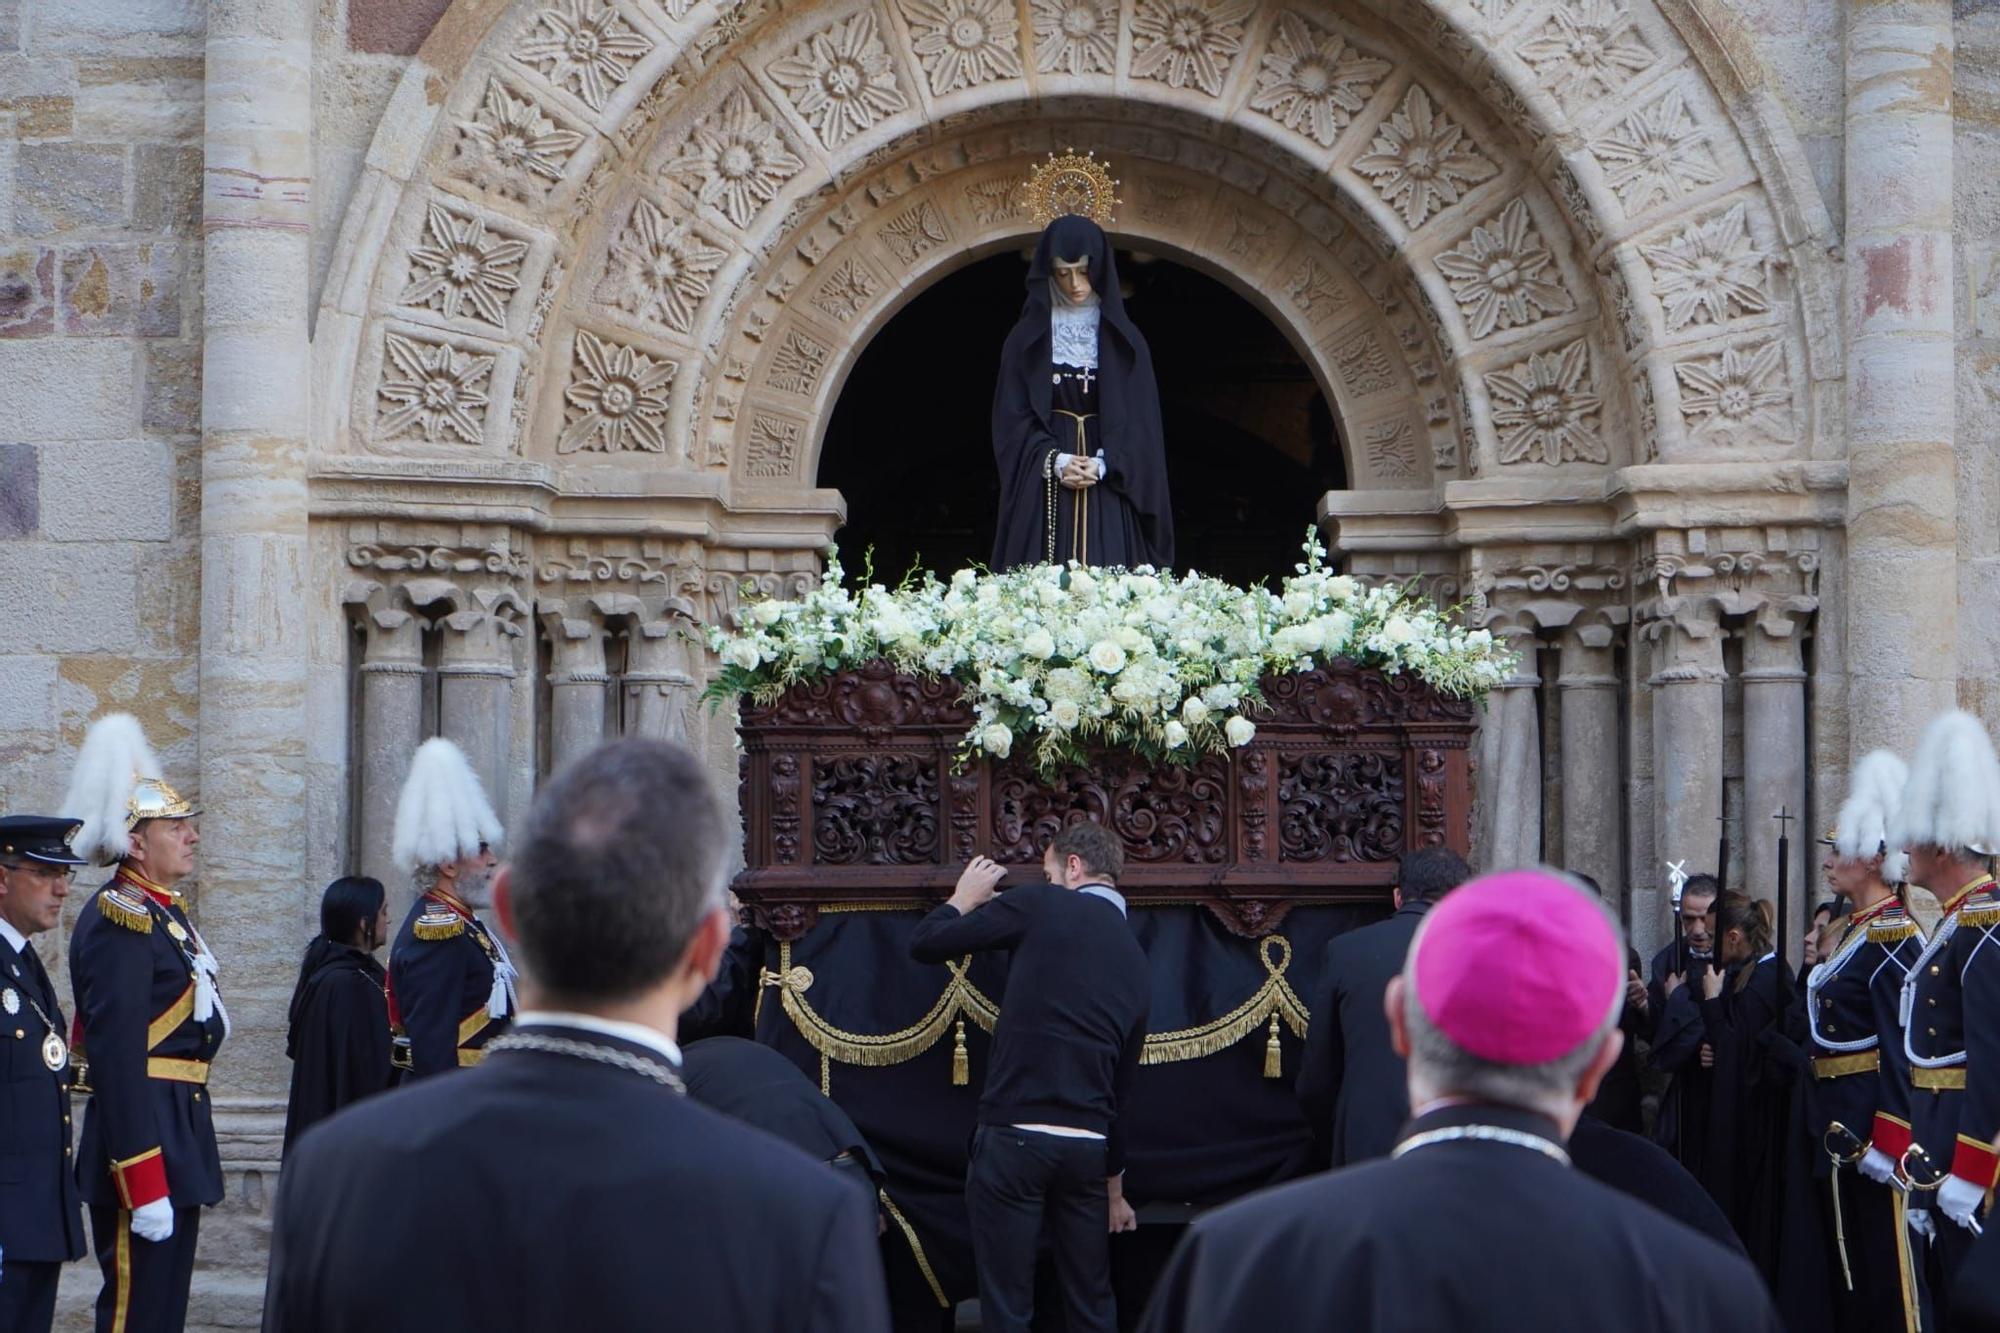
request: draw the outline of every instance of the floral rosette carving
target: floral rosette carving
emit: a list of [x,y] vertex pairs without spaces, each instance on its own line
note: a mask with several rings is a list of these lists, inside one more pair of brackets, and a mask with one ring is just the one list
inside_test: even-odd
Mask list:
[[[1267,712],[1267,681],[1281,697],[1293,693],[1284,680],[1329,668],[1335,679],[1312,686],[1323,699],[1278,698],[1279,714],[1301,709],[1318,724],[1351,729],[1395,707],[1457,718],[1513,669],[1513,652],[1413,590],[1389,584],[1370,588],[1326,567],[1324,550],[1313,533],[1294,572],[1278,589],[1241,588],[1195,573],[1040,565],[997,574],[966,568],[946,580],[914,573],[892,590],[878,583],[851,588],[835,553],[819,586],[790,601],[746,592],[730,626],[710,626],[707,641],[722,663],[708,698],[744,701],[747,716],[805,722],[835,719],[870,736],[942,721],[947,701],[961,701],[959,763],[1019,756],[1046,780],[1105,751],[1127,751],[1150,765],[1186,765],[1248,745]],[[1417,690],[1435,699],[1368,699],[1368,690]],[[1361,685],[1354,671],[1374,667],[1389,684]],[[899,672],[923,682],[916,698],[891,677]]]

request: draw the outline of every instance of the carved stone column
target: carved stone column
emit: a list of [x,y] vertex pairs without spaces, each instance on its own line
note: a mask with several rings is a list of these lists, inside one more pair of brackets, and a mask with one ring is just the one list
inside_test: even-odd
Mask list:
[[1539,713],[1537,695],[1541,682],[1537,657],[1537,640],[1530,626],[1489,623],[1490,629],[1520,654],[1518,668],[1489,695],[1478,741],[1479,769],[1475,784],[1479,817],[1474,830],[1474,865],[1484,871],[1534,864],[1541,859],[1543,779]]
[[550,742],[549,762],[552,770],[591,750],[603,740],[606,732],[607,690],[609,678],[606,668],[605,625],[595,614],[571,615],[559,609],[543,611],[542,621],[552,641],[553,665],[548,679],[551,689]]
[[1954,155],[1953,84],[1954,6],[1947,0],[1842,5],[1846,26],[1844,138],[1847,494],[1847,667],[1850,758],[1882,746],[1909,751],[1929,715],[1956,704],[1959,661],[1959,462],[1955,456]]
[[628,668],[624,676],[626,733],[686,744],[690,741],[688,710],[694,703],[701,685],[701,650],[694,638],[692,605],[681,599],[670,599],[666,617],[634,626],[629,643]]
[[1781,827],[1771,817],[1786,808],[1798,821],[1790,825],[1791,926],[1795,935],[1803,929],[1805,901],[1813,895],[1807,878],[1807,851],[1820,831],[1806,823],[1806,674],[1802,666],[1799,640],[1800,612],[1772,604],[1755,616],[1745,637],[1743,670],[1744,840],[1745,889],[1755,896],[1775,898],[1777,881],[1777,839]]
[[1559,676],[1562,760],[1562,860],[1565,868],[1591,875],[1612,895],[1623,881],[1621,783],[1618,733],[1620,680],[1613,667],[1617,628],[1599,618],[1570,626],[1561,636]]
[[205,124],[202,155],[202,333],[199,797],[205,813],[196,887],[199,924],[222,963],[234,1027],[217,1072],[220,1097],[284,1098],[289,1069],[282,1056],[286,1007],[298,957],[295,930],[306,893],[307,835],[304,817],[308,673],[307,472],[312,144],[313,5],[307,0],[210,1],[205,7]]
[[360,672],[360,774],[358,852],[359,872],[382,881],[392,896],[392,917],[398,921],[412,891],[391,860],[394,812],[411,758],[422,737],[424,672],[422,638],[424,623],[392,590],[376,582],[360,582],[351,586],[343,601],[358,612],[366,637]]
[[1652,648],[1652,672],[1648,682],[1654,692],[1655,844],[1660,858],[1686,861],[1688,872],[1713,871],[1723,805],[1723,689],[1726,679],[1723,657],[1724,633],[1712,603],[1688,601],[1646,626]]
[[439,619],[445,631],[440,647],[439,733],[460,745],[497,809],[505,809],[512,728],[511,688],[516,675],[515,646],[522,637],[528,606],[510,587],[482,587],[459,593],[454,608]]

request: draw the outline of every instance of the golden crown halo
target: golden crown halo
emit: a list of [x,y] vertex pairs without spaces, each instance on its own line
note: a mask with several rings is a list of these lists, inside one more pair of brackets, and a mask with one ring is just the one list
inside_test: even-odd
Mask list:
[[1024,209],[1037,227],[1044,227],[1059,217],[1070,215],[1082,216],[1101,226],[1109,226],[1114,220],[1114,210],[1123,202],[1116,196],[1120,182],[1111,176],[1107,163],[1094,158],[1094,150],[1078,156],[1071,147],[1060,154],[1051,152],[1047,161],[1036,166],[1023,186]]

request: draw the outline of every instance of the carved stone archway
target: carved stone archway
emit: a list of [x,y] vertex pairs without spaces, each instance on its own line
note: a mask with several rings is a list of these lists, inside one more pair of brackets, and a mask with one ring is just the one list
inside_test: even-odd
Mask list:
[[[486,756],[516,812],[532,790],[536,754],[566,753],[607,727],[688,727],[728,769],[727,725],[673,708],[598,713],[588,690],[622,691],[604,636],[635,646],[728,611],[744,576],[776,589],[811,578],[842,501],[813,485],[819,440],[842,380],[873,329],[950,268],[1026,235],[1009,190],[1048,149],[1087,144],[1113,159],[1125,184],[1120,233],[1217,274],[1258,303],[1310,363],[1339,419],[1354,489],[1327,497],[1322,513],[1354,568],[1373,577],[1429,577],[1522,635],[1562,639],[1579,700],[1623,663],[1631,728],[1626,845],[1613,858],[1638,884],[1655,840],[1694,826],[1700,791],[1654,826],[1651,774],[1718,744],[1726,729],[1644,725],[1656,687],[1683,682],[1694,617],[1726,638],[1779,604],[1810,617],[1820,531],[1840,522],[1840,354],[1822,217],[1794,142],[1757,97],[1758,73],[1732,63],[1725,19],[1683,0],[1387,0],[1355,6],[1243,0],[565,0],[460,1],[428,40],[387,114],[338,246],[315,333],[314,558],[366,595],[315,608],[326,624],[371,626],[410,608],[398,580],[463,570],[514,628],[508,754]],[[691,683],[702,665],[683,654],[636,672]],[[357,782],[357,828],[388,798]],[[1537,579],[1562,595],[1507,609]],[[1760,682],[1799,674],[1760,651]],[[1525,676],[1509,714],[1535,722]],[[384,629],[383,673],[408,660]],[[549,716],[564,735],[535,749]]]

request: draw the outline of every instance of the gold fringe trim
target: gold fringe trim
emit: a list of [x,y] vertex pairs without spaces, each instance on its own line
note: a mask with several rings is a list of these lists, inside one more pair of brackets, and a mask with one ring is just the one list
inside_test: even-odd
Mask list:
[[[784,1011],[802,1036],[824,1056],[846,1064],[870,1067],[889,1067],[918,1057],[946,1036],[956,1026],[962,1042],[964,1018],[968,1018],[990,1033],[998,1019],[998,1007],[965,978],[971,956],[947,964],[952,979],[927,1014],[911,1027],[885,1034],[863,1034],[838,1028],[819,1015],[804,998],[814,979],[809,969],[791,965],[791,942],[780,942],[779,971],[761,973],[764,986],[777,985]],[[958,1082],[956,1057],[963,1048],[954,1051],[954,1083]]]
[[126,929],[142,934],[151,933],[153,926],[153,916],[144,901],[136,901],[116,888],[107,887],[98,894],[99,913],[107,920]]
[[890,1218],[901,1231],[910,1247],[913,1257],[940,1307],[948,1310],[953,1308],[953,1304],[947,1297],[930,1264],[914,1228],[884,1190],[878,1189],[878,1198]]
[[1976,908],[1962,908],[1957,914],[1957,920],[1960,926],[1977,929],[2000,925],[2000,904],[1983,904]]
[[[810,968],[791,964],[791,942],[780,942],[779,970],[760,971],[760,1005],[763,988],[777,987],[784,1011],[798,1032],[823,1058],[823,1084],[826,1060],[866,1067],[889,1067],[918,1057],[951,1033],[953,1037],[952,1080],[955,1087],[969,1084],[969,1054],[965,1045],[965,1018],[991,1034],[999,1018],[999,1008],[966,978],[971,955],[947,964],[952,978],[929,1011],[909,1028],[883,1034],[856,1033],[833,1026],[804,999],[815,980]],[[1147,1036],[1141,1056],[1142,1065],[1162,1064],[1213,1056],[1265,1030],[1264,1077],[1275,1079],[1283,1077],[1279,1023],[1302,1039],[1309,1023],[1309,1012],[1284,975],[1292,960],[1292,946],[1283,936],[1271,935],[1259,942],[1259,954],[1268,978],[1256,993],[1225,1015],[1199,1026]]]
[[1292,959],[1292,947],[1284,937],[1272,934],[1259,942],[1260,957],[1268,973],[1266,983],[1246,1001],[1221,1017],[1201,1026],[1147,1036],[1140,1063],[1152,1065],[1206,1057],[1236,1045],[1270,1023],[1265,1055],[1265,1077],[1281,1077],[1274,1069],[1279,1061],[1277,1023],[1281,1020],[1297,1037],[1304,1037],[1309,1019],[1308,1011],[1283,976]]
[[453,912],[440,917],[427,914],[421,916],[413,923],[412,932],[416,939],[433,942],[457,937],[463,934],[465,927],[465,919]]
[[1892,917],[1871,925],[1868,931],[1868,937],[1871,942],[1886,944],[1895,944],[1918,935],[1919,930],[1916,924],[1905,917]]

